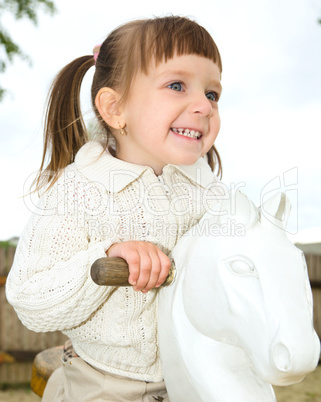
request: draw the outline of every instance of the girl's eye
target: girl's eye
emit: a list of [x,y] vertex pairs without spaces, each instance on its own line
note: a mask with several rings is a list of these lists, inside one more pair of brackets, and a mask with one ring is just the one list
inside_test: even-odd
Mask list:
[[183,89],[183,85],[179,82],[175,82],[173,83],[168,86],[169,88],[174,90],[177,91],[182,91]]
[[208,92],[207,94],[206,92],[206,96],[210,101],[217,102],[218,100],[218,94],[215,92]]

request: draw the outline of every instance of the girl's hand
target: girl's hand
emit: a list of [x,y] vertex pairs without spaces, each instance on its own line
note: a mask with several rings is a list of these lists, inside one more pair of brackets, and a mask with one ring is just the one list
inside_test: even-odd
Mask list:
[[115,243],[108,249],[106,253],[108,257],[122,257],[128,263],[129,269],[129,282],[133,287],[135,291],[141,291],[144,293],[155,287],[159,287],[164,282],[168,275],[171,265],[170,259],[155,245],[149,242],[137,241],[129,241],[121,243]]

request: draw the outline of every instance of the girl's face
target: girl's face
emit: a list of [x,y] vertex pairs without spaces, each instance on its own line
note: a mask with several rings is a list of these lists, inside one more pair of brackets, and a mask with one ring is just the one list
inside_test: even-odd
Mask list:
[[164,166],[168,164],[185,165],[191,165],[208,152],[217,137],[220,127],[220,119],[218,109],[218,100],[221,93],[220,74],[219,68],[212,60],[196,55],[184,55],[175,57],[165,62],[150,65],[148,75],[139,72],[135,78],[128,99],[123,108],[123,117],[126,124],[126,135],[122,137],[118,136],[117,157],[128,162],[152,167],[157,175],[161,173]]

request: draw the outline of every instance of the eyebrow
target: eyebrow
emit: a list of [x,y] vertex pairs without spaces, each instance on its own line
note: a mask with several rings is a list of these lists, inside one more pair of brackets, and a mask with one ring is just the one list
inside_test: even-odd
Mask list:
[[[157,78],[168,75],[176,75],[181,76],[192,77],[194,74],[184,70],[166,70],[156,75],[156,79]],[[219,88],[220,91],[222,91],[222,86],[220,82],[216,79],[212,79],[211,78],[210,83]]]

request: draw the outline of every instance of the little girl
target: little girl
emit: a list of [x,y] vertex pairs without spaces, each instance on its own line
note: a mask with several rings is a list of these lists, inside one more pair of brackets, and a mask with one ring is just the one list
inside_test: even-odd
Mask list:
[[[219,51],[209,33],[195,22],[186,18],[171,16],[130,22],[114,30],[101,45],[94,49],[94,56],[84,56],[73,61],[58,74],[52,86],[47,110],[44,153],[36,188],[41,194],[38,205],[21,237],[6,288],[7,299],[14,307],[20,319],[29,329],[40,332],[60,330],[72,340],[65,349],[63,368],[54,371],[45,391],[43,401],[145,401],[168,400],[160,363],[157,339],[157,289],[167,277],[170,267],[168,255],[182,235],[200,220],[213,196],[212,189],[217,181],[213,173],[214,167],[221,171],[220,158],[213,144],[220,129],[218,102],[221,91],[220,81],[222,68]],[[98,286],[91,280],[90,269],[95,260],[105,256],[125,258],[129,265],[131,287],[122,288]],[[80,110],[80,87],[85,73],[95,64],[91,95],[94,111],[106,135],[106,140],[89,141]],[[49,163],[45,169],[45,160],[48,155]]]

